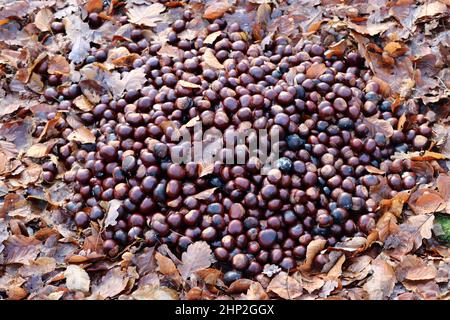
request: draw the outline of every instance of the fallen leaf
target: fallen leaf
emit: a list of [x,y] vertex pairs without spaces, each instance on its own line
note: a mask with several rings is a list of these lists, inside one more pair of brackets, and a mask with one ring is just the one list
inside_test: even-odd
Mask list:
[[35,260],[40,251],[41,245],[41,241],[35,239],[31,237],[27,237],[22,235],[12,235],[4,242],[5,248],[4,250],[5,256],[4,264],[19,264],[30,265],[31,261]]
[[391,124],[387,121],[372,117],[373,118],[364,118],[363,121],[369,128],[370,132],[374,135],[378,132],[381,133],[387,137],[391,137],[394,133],[394,129],[393,129]]
[[27,150],[26,155],[29,157],[35,158],[39,158],[46,157],[47,156],[50,150],[49,146],[45,144],[41,143],[38,143],[33,145]]
[[151,285],[146,285],[141,287],[134,291],[131,295],[135,300],[178,300],[178,293],[174,290],[166,287]]
[[321,63],[313,63],[306,71],[306,76],[311,79],[315,79],[317,78],[325,72],[327,68],[325,64]]
[[43,275],[51,272],[55,270],[57,265],[56,266],[56,261],[54,258],[48,257],[40,257],[35,260],[31,261],[32,262],[28,265],[21,266],[18,272],[22,277],[28,277],[38,275]]
[[147,26],[148,27],[156,27],[158,22],[162,21],[161,13],[167,8],[163,4],[159,3],[154,3],[150,5],[143,7],[129,8],[127,14],[129,18],[129,22],[134,24]]
[[196,194],[193,196],[198,200],[205,200],[209,198],[215,191],[218,188],[216,187],[208,189],[207,189]]
[[34,22],[37,28],[43,32],[50,31],[50,25],[53,19],[53,15],[51,10],[48,8],[43,8],[37,13],[35,17]]
[[384,175],[386,172],[385,171],[380,169],[373,166],[368,165],[365,167],[368,172],[370,173]]
[[340,41],[329,46],[328,49],[324,54],[328,59],[334,56],[338,57],[342,57],[346,50],[348,46],[347,44],[347,40],[345,39],[340,40]]
[[438,212],[445,209],[446,205],[441,195],[438,191],[431,189],[425,188],[421,188],[412,193],[409,199],[408,203],[411,208],[415,214],[426,214],[431,213]]
[[325,246],[326,244],[326,240],[321,239],[317,239],[310,242],[307,247],[306,257],[304,263],[300,266],[300,270],[304,271],[308,271],[311,270],[313,263],[314,259]]
[[217,1],[213,1],[208,4],[203,15],[203,18],[211,20],[217,19],[222,17],[232,6],[228,1],[229,0],[219,0]]
[[84,95],[80,95],[73,100],[73,104],[82,111],[87,112],[91,111],[92,110],[94,106],[93,105]]
[[295,299],[301,296],[303,292],[303,288],[299,282],[285,272],[281,272],[274,277],[271,281],[267,288],[267,291],[273,292],[282,298],[288,300]]
[[90,0],[86,3],[85,8],[88,13],[96,12],[99,12],[103,10],[103,0]]
[[80,291],[85,293],[89,292],[90,284],[90,279],[88,273],[82,268],[76,265],[69,265],[66,269],[64,273],[66,280],[66,284],[67,288],[71,291]]
[[187,279],[195,272],[204,269],[208,268],[214,260],[210,246],[204,241],[198,241],[193,243],[188,246],[187,251],[182,254],[182,263],[178,268],[183,279]]
[[217,31],[212,33],[211,33],[207,36],[203,42],[205,44],[213,44],[220,35],[221,35],[222,31]]
[[95,143],[96,139],[95,135],[87,128],[83,126],[73,131],[67,138],[70,141],[75,141],[79,142],[83,144],[91,143]]
[[224,69],[224,65],[219,62],[215,56],[213,51],[212,50],[208,48],[205,52],[203,56],[203,59],[207,66],[208,66],[215,69]]
[[104,223],[105,228],[109,226],[115,226],[117,223],[117,219],[119,215],[118,209],[119,209],[122,203],[118,200],[115,199],[108,202],[108,209]]
[[92,293],[91,297],[94,299],[105,299],[111,297],[117,296],[119,294],[124,291],[128,283],[129,279],[127,272],[120,269],[116,267],[108,271],[104,277],[102,277],[98,285],[92,287]]
[[183,80],[179,80],[178,83],[179,84],[184,87],[187,88],[192,88],[194,89],[201,88],[201,86],[197,84],[193,83]]
[[379,258],[371,262],[372,275],[370,279],[363,285],[363,289],[367,292],[371,300],[383,300],[387,298],[392,294],[396,281],[395,273],[391,265],[390,265],[385,261]]
[[246,300],[269,300],[269,298],[267,294],[262,286],[259,282],[252,282],[252,283],[247,291],[246,295],[242,295],[242,298]]
[[403,257],[400,263],[396,266],[395,271],[397,279],[402,282],[405,280],[417,281],[430,280],[435,278],[437,274],[436,268],[432,265],[427,265],[424,260],[414,255],[408,255]]
[[48,67],[47,71],[49,74],[58,75],[69,75],[70,73],[70,66],[68,62],[63,55],[55,55],[51,57],[50,56],[48,63]]
[[155,257],[156,260],[159,268],[159,272],[160,272],[165,275],[170,275],[177,274],[178,272],[177,268],[172,260],[164,256],[158,252],[156,252]]

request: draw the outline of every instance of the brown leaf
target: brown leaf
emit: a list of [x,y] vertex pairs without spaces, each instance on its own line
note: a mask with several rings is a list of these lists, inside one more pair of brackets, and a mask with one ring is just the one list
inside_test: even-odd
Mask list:
[[96,139],[95,135],[87,128],[83,126],[73,131],[67,138],[70,141],[75,141],[79,142],[83,144],[90,143],[95,143]]
[[348,27],[358,32],[358,33],[365,34],[372,36],[382,33],[389,29],[391,27],[395,25],[395,22],[390,22],[371,24],[363,25],[359,25],[349,21],[347,23]]
[[155,256],[159,269],[160,272],[165,275],[170,275],[177,274],[178,272],[177,268],[172,260],[164,256],[158,252],[156,252]]
[[247,291],[246,295],[242,295],[242,298],[246,300],[269,300],[269,298],[267,294],[262,286],[259,282],[252,282],[252,283]]
[[211,33],[207,36],[203,42],[205,44],[213,44],[221,34],[223,32],[221,31],[217,31],[212,33]]
[[224,68],[223,64],[220,63],[215,56],[212,50],[208,48],[205,52],[203,56],[203,59],[207,66],[208,66],[215,69],[224,69]]
[[163,21],[161,13],[167,8],[163,4],[159,3],[154,3],[148,6],[142,7],[129,8],[127,14],[129,18],[129,22],[134,24],[141,25],[149,27],[156,27],[158,22]]
[[213,268],[206,268],[208,269],[203,269],[196,272],[196,273],[206,284],[215,285],[216,285],[217,282],[223,275],[221,271],[217,269]]
[[179,267],[180,274],[185,280],[189,278],[194,272],[204,269],[208,268],[214,260],[210,246],[206,242],[202,241],[198,241],[193,243],[188,246],[187,251],[182,254],[182,263]]
[[193,196],[198,200],[205,200],[209,198],[215,191],[217,188],[218,187],[214,187],[200,192]]
[[146,285],[139,288],[132,293],[132,297],[136,300],[179,300],[178,293],[174,290],[166,287],[153,285]]
[[100,281],[100,283],[92,288],[92,293],[91,297],[95,299],[104,299],[116,296],[125,290],[129,280],[128,277],[127,272],[120,269],[121,268],[115,267],[117,268],[110,269],[104,277]]
[[38,143],[33,145],[27,150],[26,155],[29,157],[35,158],[39,158],[46,157],[47,156],[50,150],[49,146],[43,143]]
[[50,56],[48,63],[48,67],[47,71],[49,74],[60,75],[69,75],[70,73],[70,66],[68,62],[63,55],[56,55],[51,57]]
[[33,259],[35,260],[40,251],[41,241],[37,240],[32,237],[28,237],[21,235],[13,235],[8,238],[4,243],[5,247],[4,251],[5,253],[5,264],[11,264],[15,263],[29,265]]
[[342,57],[345,52],[348,46],[347,44],[347,40],[345,39],[340,40],[340,41],[329,46],[327,52],[326,50],[324,54],[328,59],[331,58],[332,56],[341,57]]
[[53,15],[51,10],[48,8],[43,8],[37,13],[35,17],[34,22],[37,28],[43,32],[50,31],[50,25],[53,19]]
[[182,58],[185,52],[178,48],[165,43],[157,53],[162,56],[166,55],[173,58]]
[[370,173],[384,175],[386,172],[385,171],[370,165],[367,165],[366,168],[366,170]]
[[394,131],[391,124],[388,121],[379,119],[375,117],[371,117],[373,118],[367,118],[363,119],[363,121],[369,128],[370,132],[374,135],[378,132],[381,133],[387,137],[391,137],[393,135]]
[[299,282],[285,272],[281,272],[274,277],[271,281],[267,288],[267,291],[273,292],[282,298],[288,300],[297,298],[301,296],[303,292],[303,288]]
[[229,10],[232,6],[228,1],[229,0],[220,0],[216,1],[213,1],[208,4],[203,15],[203,18],[211,20],[217,19],[222,17],[225,13],[225,12]]
[[414,255],[408,255],[403,257],[399,265],[396,266],[395,271],[398,281],[410,280],[415,281],[430,280],[435,278],[437,274],[436,268],[431,264],[427,265],[423,259],[421,259]]
[[409,49],[404,45],[398,42],[392,41],[394,42],[390,42],[385,45],[384,49],[390,56],[395,58],[400,56],[406,53]]
[[307,247],[306,257],[304,263],[300,266],[300,270],[304,271],[308,271],[311,270],[313,263],[314,259],[325,246],[326,244],[326,240],[318,239],[317,239],[310,242]]
[[306,74],[307,77],[312,79],[316,79],[317,78],[325,72],[327,68],[325,64],[321,63],[314,63],[307,69]]
[[183,80],[179,80],[178,83],[179,84],[184,87],[187,88],[195,88],[193,89],[201,88],[201,86],[197,84],[193,83]]
[[446,212],[450,214],[450,176],[446,174],[440,174],[437,179],[436,184],[437,182],[437,187],[446,204]]
[[382,300],[388,298],[392,294],[396,281],[395,273],[392,267],[385,261],[379,258],[372,261],[371,265],[373,274],[369,280],[363,285],[363,289],[368,293],[371,300]]
[[93,105],[84,95],[80,95],[73,100],[73,104],[82,111],[87,112],[91,111],[92,110],[94,106]]
[[445,202],[440,193],[434,190],[425,188],[422,188],[415,191],[411,196],[408,202],[409,205],[415,214],[425,214],[437,212],[443,210],[446,206]]
[[56,261],[54,258],[46,257],[39,257],[28,265],[23,265],[25,266],[20,267],[19,272],[20,275],[24,277],[29,277],[35,275],[43,275],[51,272],[55,270],[57,265],[56,266]]
[[99,12],[103,10],[103,0],[88,0],[88,1],[85,6],[86,11],[89,13],[95,12]]

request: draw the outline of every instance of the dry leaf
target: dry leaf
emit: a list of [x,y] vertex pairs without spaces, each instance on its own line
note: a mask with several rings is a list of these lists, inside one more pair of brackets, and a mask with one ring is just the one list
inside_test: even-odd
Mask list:
[[343,39],[338,42],[329,46],[327,51],[323,54],[328,58],[330,58],[333,56],[342,57],[345,52],[345,51],[347,48],[347,40],[345,39]]
[[103,10],[103,0],[90,0],[86,3],[85,8],[88,13],[96,12],[99,12]]
[[95,135],[87,128],[83,126],[73,131],[67,138],[70,141],[75,141],[79,142],[83,144],[90,143],[95,143],[96,139]]
[[109,226],[115,226],[117,223],[117,219],[119,215],[118,209],[119,209],[122,203],[119,200],[115,199],[110,201],[109,200],[109,204],[108,209],[104,223],[105,228]]
[[215,69],[224,69],[224,66],[218,61],[213,52],[211,49],[207,49],[204,54],[203,57],[203,59],[207,66],[208,66]]
[[371,278],[364,284],[363,289],[368,293],[371,300],[381,300],[385,299],[390,296],[393,291],[396,281],[395,273],[392,267],[385,261],[379,258],[372,261],[371,267],[373,272]]
[[103,299],[116,296],[125,290],[129,280],[129,277],[127,273],[119,268],[114,268],[109,270],[105,276],[101,279],[99,284],[92,288],[92,293],[91,297],[94,299],[98,299],[103,298]]
[[193,196],[198,200],[205,200],[209,198],[214,192],[217,188],[218,187],[214,187],[200,192]]
[[246,300],[269,300],[269,298],[267,294],[262,286],[259,282],[252,282],[252,283],[247,291],[246,295],[242,295],[242,298]]
[[159,273],[160,272],[165,275],[171,275],[179,273],[175,265],[172,260],[164,256],[158,252],[156,252],[155,257],[157,261],[159,269]]
[[37,28],[43,32],[50,31],[50,25],[53,19],[53,16],[52,12],[49,8],[42,8],[36,15],[34,22]]
[[133,292],[131,296],[136,300],[178,300],[178,294],[175,290],[165,287],[153,285],[146,285],[139,288]]
[[182,254],[182,263],[179,267],[180,274],[185,280],[189,278],[194,272],[204,269],[208,268],[214,260],[210,246],[204,241],[198,241],[193,243],[188,246],[187,251]]
[[192,83],[184,80],[179,80],[178,83],[179,84],[184,87],[187,88],[195,88],[193,89],[201,88],[201,86],[197,84]]
[[64,275],[66,279],[66,285],[69,290],[74,291],[80,291],[85,293],[89,292],[90,284],[90,279],[88,274],[85,270],[80,267],[76,265],[69,265],[65,271]]
[[369,173],[378,174],[382,175],[386,173],[385,171],[370,165],[368,165],[365,167],[366,169]]
[[372,135],[374,135],[378,132],[381,133],[387,137],[391,137],[393,135],[394,131],[391,124],[388,121],[379,119],[374,117],[370,118],[366,118],[362,121],[368,126],[370,131]]
[[208,4],[203,15],[203,18],[211,20],[217,19],[222,17],[225,13],[225,12],[229,10],[232,6],[228,1],[229,0],[220,0],[216,1],[213,1]]
[[327,69],[325,64],[321,63],[314,63],[311,67],[306,70],[306,75],[308,78],[315,79],[317,78],[325,72],[326,70]]
[[431,213],[438,212],[445,209],[446,205],[440,193],[434,190],[425,188],[422,188],[415,191],[411,196],[408,203],[412,210],[417,214],[426,214]]
[[274,292],[280,297],[284,299],[295,299],[301,296],[303,292],[303,288],[299,282],[285,272],[281,272],[273,278],[268,287],[267,286],[267,291]]
[[300,270],[304,271],[308,271],[311,270],[313,263],[314,259],[325,246],[326,244],[326,240],[321,239],[317,239],[310,242],[307,247],[306,257],[304,263],[300,266]]
[[205,44],[213,44],[220,35],[221,35],[222,31],[217,31],[212,33],[211,33],[207,36],[203,42]]
[[68,62],[65,58],[65,57],[60,55],[57,55],[50,57],[48,63],[48,68],[47,72],[50,74],[59,75],[69,75],[70,73],[70,66]]
[[428,265],[421,259],[414,255],[408,255],[403,257],[399,265],[396,266],[395,271],[398,281],[402,281],[406,280],[417,281],[430,280],[435,278],[437,274],[436,268],[432,264]]
[[41,241],[35,239],[31,237],[27,237],[22,235],[12,235],[3,243],[5,247],[4,251],[5,257],[4,264],[23,264],[27,265],[31,263],[32,260],[35,260],[40,251],[41,245]]
[[156,27],[158,22],[162,21],[161,13],[167,8],[163,4],[159,3],[155,3],[148,6],[143,7],[129,8],[127,14],[129,18],[129,22],[134,24],[143,25],[149,27]]
[[47,156],[50,150],[48,149],[50,149],[48,145],[42,143],[38,143],[33,145],[27,150],[26,154],[28,157],[37,158],[41,158]]

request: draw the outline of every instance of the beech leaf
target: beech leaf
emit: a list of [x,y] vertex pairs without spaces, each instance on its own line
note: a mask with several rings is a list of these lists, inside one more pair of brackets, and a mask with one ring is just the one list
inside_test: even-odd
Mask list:
[[212,255],[211,247],[204,241],[199,241],[189,245],[186,252],[182,253],[182,263],[178,268],[183,279],[187,280],[194,272],[207,268],[215,261]]

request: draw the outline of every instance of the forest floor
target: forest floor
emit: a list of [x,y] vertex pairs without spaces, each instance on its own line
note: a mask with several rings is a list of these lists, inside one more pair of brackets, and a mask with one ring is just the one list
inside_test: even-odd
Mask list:
[[[345,1],[331,0],[169,1],[162,8],[150,0],[108,1],[88,0],[0,0],[0,299],[297,299],[399,299],[450,299],[450,249],[445,242],[445,231],[450,232],[450,174],[449,63],[448,0],[399,0]],[[383,183],[371,189],[371,196],[378,201],[380,216],[375,229],[368,237],[356,237],[327,249],[324,240],[314,240],[308,245],[305,261],[292,273],[276,270],[257,280],[241,279],[228,286],[222,282],[222,272],[214,267],[210,248],[203,242],[191,244],[187,254],[177,257],[165,246],[146,248],[139,243],[129,246],[114,258],[105,256],[98,236],[106,221],[94,223],[84,230],[78,230],[65,211],[65,205],[75,191],[63,181],[63,170],[50,185],[43,181],[42,163],[47,160],[59,161],[51,151],[60,134],[54,120],[47,120],[47,114],[56,111],[56,106],[43,98],[44,83],[33,69],[41,60],[48,58],[49,67],[57,74],[69,74],[73,82],[79,73],[71,61],[86,58],[85,46],[91,42],[102,44],[119,39],[123,30],[116,22],[117,12],[127,12],[130,20],[139,20],[152,39],[166,46],[168,26],[188,7],[197,15],[190,29],[182,34],[187,40],[205,31],[206,18],[222,17],[229,23],[238,22],[247,34],[263,44],[279,33],[288,36],[294,45],[306,40],[321,43],[336,54],[354,47],[361,55],[381,86],[385,98],[393,101],[393,107],[406,106],[411,111],[402,121],[404,126],[413,123],[419,106],[427,108],[426,119],[433,123],[433,134],[430,151],[396,154],[397,158],[413,160],[413,171],[430,178],[428,182],[386,200],[390,190],[382,171],[373,169]],[[93,33],[88,33],[83,18],[92,11],[100,11],[105,23]],[[313,258],[323,250],[329,253],[330,260],[320,271],[312,268]],[[66,34],[51,33],[50,24],[55,18],[65,22]],[[79,136],[72,138],[79,142],[91,141],[92,137],[78,127]],[[90,106],[86,101],[79,101],[79,113]],[[33,133],[37,125],[45,128],[37,138]],[[77,112],[66,114],[68,123]]]

